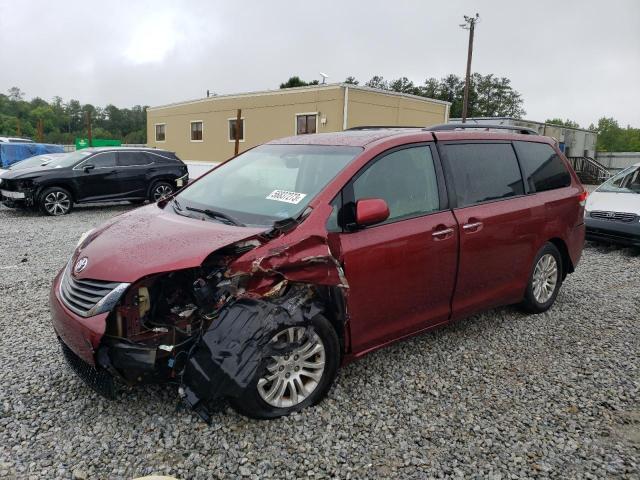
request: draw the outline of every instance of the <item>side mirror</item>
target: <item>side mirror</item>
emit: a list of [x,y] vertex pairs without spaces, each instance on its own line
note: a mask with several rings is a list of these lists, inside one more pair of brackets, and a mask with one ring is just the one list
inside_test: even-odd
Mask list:
[[91,164],[86,164],[83,169],[85,173],[87,173],[92,170],[95,169],[95,166]]
[[378,198],[373,198],[369,199],[361,199],[356,202],[356,224],[359,226],[368,226],[383,222],[389,217],[390,213],[388,206],[385,200]]

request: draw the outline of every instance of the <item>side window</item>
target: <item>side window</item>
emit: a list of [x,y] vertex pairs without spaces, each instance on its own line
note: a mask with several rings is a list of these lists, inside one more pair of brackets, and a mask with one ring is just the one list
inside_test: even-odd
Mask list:
[[118,166],[131,166],[146,165],[151,163],[151,162],[147,155],[143,152],[118,152]]
[[88,159],[84,164],[85,165],[89,164],[95,166],[95,168],[101,168],[116,167],[116,152],[106,152],[104,153],[100,153]]
[[[228,121],[228,132],[229,136],[228,140],[235,143],[237,118],[229,118]],[[239,137],[239,141],[243,142],[245,140],[244,135],[244,122],[245,124],[244,118],[241,118],[240,123],[239,131],[238,133]]]
[[571,177],[563,162],[551,146],[541,143],[517,141],[514,144],[520,161],[524,175],[530,190],[534,192],[540,192],[565,187],[571,185]]
[[164,142],[166,138],[166,125],[164,124],[155,124],[155,138],[157,142]]
[[440,209],[437,180],[431,150],[428,146],[420,146],[397,150],[377,160],[353,182],[353,192],[355,201],[366,198],[382,198],[387,202],[390,212],[388,222],[401,219],[413,217],[436,211]]
[[317,119],[317,114],[296,114],[296,135],[308,134],[312,134],[316,133]]
[[202,141],[203,139],[203,122],[201,121],[191,121],[190,123],[191,141]]
[[502,199],[524,194],[522,177],[515,153],[511,144],[477,144],[449,144],[444,147],[447,161],[454,184],[458,207],[463,207],[489,201]]

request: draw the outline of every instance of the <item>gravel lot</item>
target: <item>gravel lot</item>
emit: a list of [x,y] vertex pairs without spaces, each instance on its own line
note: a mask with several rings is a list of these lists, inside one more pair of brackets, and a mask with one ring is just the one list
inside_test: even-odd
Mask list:
[[215,415],[211,427],[186,410],[176,412],[177,397],[172,386],[131,389],[111,403],[94,394],[66,367],[50,326],[47,297],[51,280],[70,255],[80,234],[130,206],[79,208],[69,216],[54,219],[0,207],[0,473],[0,477],[35,478],[132,478],[153,473],[174,475],[179,478],[254,477],[399,477],[408,478],[453,477],[605,477],[638,478],[640,474],[640,312],[640,255],[630,250],[589,245],[577,272],[568,278],[552,311],[536,316],[526,316],[511,308],[498,309],[378,352],[343,369],[327,401],[292,417],[267,422],[251,421],[228,410]]

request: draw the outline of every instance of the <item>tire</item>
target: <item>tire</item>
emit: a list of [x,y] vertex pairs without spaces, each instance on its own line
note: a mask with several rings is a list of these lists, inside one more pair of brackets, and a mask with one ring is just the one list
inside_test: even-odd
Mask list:
[[[288,415],[318,403],[326,396],[336,378],[340,359],[340,345],[336,332],[327,319],[323,315],[318,315],[313,318],[311,323],[324,351],[324,355],[317,353],[311,357],[311,364],[319,364],[324,356],[324,366],[318,380],[296,373],[295,366],[296,351],[292,352],[289,365],[285,368],[282,364],[286,357],[272,357],[262,372],[254,382],[247,387],[241,395],[230,399],[230,403],[236,411],[246,416],[257,419],[271,419]],[[277,373],[281,376],[290,375],[289,383],[284,389],[284,398],[281,407],[272,404],[278,401],[274,398],[270,404],[265,399],[270,389],[268,385],[275,385],[279,380],[264,383],[267,377]],[[299,355],[298,365],[302,364],[304,357],[315,349],[318,344],[317,339],[308,339],[298,351],[304,352]],[[304,384],[303,388],[295,388],[300,392],[299,397],[303,395],[304,388],[310,389],[304,393],[304,399],[298,398],[298,402],[294,404],[291,398],[291,389],[295,385],[294,374],[299,380],[298,386]],[[272,341],[281,336],[289,335],[288,331],[293,329],[284,328],[275,334]],[[317,374],[318,369],[310,369],[308,373]],[[308,343],[315,344],[310,348],[305,349]],[[302,331],[304,327],[296,327]],[[279,369],[285,369],[283,374]],[[306,368],[300,366],[301,371]],[[286,385],[287,380],[282,379]]]
[[531,313],[541,313],[546,311],[554,304],[560,288],[562,284],[563,274],[563,264],[561,254],[553,243],[547,242],[538,252],[534,260],[531,272],[525,293],[524,301],[519,306],[524,310]]
[[52,216],[58,216],[65,215],[71,212],[73,208],[73,199],[71,193],[66,189],[59,187],[50,187],[43,190],[39,197],[38,205],[41,211],[46,214]]
[[155,203],[171,195],[175,192],[175,187],[171,183],[164,181],[159,181],[153,184],[149,192],[149,202]]

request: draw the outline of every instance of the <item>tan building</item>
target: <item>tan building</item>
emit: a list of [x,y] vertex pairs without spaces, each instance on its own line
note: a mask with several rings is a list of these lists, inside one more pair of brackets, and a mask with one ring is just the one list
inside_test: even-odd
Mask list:
[[177,153],[183,160],[194,161],[221,162],[234,155],[237,110],[241,108],[240,143],[240,152],[273,139],[299,134],[333,132],[358,126],[375,125],[398,126],[426,126],[448,122],[450,103],[426,98],[347,84],[329,84],[295,88],[230,95],[223,95],[150,108],[147,111],[147,130],[148,146],[168,149]]

